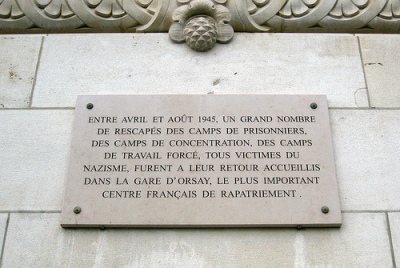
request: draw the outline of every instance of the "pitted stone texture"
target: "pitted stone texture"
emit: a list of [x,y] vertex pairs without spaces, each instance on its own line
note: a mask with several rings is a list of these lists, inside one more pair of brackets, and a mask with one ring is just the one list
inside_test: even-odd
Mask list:
[[0,36],[0,45],[1,49],[0,58],[0,108],[24,108],[29,107],[29,103],[33,85],[38,60],[42,37],[40,36],[4,36]]
[[389,213],[389,219],[391,230],[392,239],[393,245],[393,249],[395,257],[396,263],[396,267],[400,267],[400,213]]
[[37,110],[2,110],[0,114],[0,124],[3,128],[0,132],[0,161],[1,165],[0,172],[0,210],[59,210],[61,207],[64,181],[66,173],[72,123],[73,111]]
[[349,267],[391,267],[390,245],[386,228],[386,218],[384,214],[354,213],[344,215],[344,225],[339,229],[305,229],[299,231],[295,229],[199,229],[182,230],[108,229],[104,231],[93,229],[62,229],[59,225],[60,214],[24,214],[11,214],[3,263],[4,267],[19,267],[22,259],[26,263],[31,263],[38,267],[206,267],[340,267],[344,264]]
[[380,107],[389,108],[400,107],[400,81],[398,77],[398,72],[400,68],[400,55],[397,50],[400,46],[400,35],[368,35],[366,36],[359,36],[361,47],[364,66],[369,94],[372,107]]
[[400,141],[399,137],[400,129],[400,110],[331,110],[330,114],[338,180],[340,200],[341,200],[342,210],[396,210],[400,209],[400,185],[398,181],[400,172],[400,151]]
[[5,235],[6,227],[8,216],[8,214],[4,213],[0,213],[0,261],[2,256],[1,256],[3,244],[4,239]]
[[208,53],[198,53],[183,45],[178,45],[169,40],[167,34],[67,35],[51,35],[46,37],[44,44],[33,101],[33,107],[73,107],[79,94],[246,94],[327,94],[330,107],[368,107],[366,88],[358,46],[357,37],[349,35],[251,34],[237,33],[233,42],[222,46],[217,45]]

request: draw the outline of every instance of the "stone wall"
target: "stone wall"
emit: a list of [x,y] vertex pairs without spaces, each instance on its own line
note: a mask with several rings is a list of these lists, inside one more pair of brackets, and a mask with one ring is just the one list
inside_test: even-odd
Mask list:
[[[197,53],[186,46],[172,43],[166,34],[6,35],[0,36],[0,153],[0,267],[222,267],[395,267],[400,262],[400,135],[400,83],[398,78],[400,37],[388,35],[251,34],[238,33],[230,44],[218,45],[208,53]],[[216,229],[66,229],[60,227],[60,215],[68,158],[75,101],[78,94],[326,94],[328,99],[343,219],[342,228],[305,228],[300,230],[279,228]]]

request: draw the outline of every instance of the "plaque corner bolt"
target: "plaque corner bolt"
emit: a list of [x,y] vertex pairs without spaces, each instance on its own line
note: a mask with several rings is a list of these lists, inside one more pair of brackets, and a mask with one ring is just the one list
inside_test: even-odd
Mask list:
[[329,213],[329,207],[325,206],[324,205],[321,209],[321,211],[325,214]]
[[86,106],[86,108],[90,110],[94,108],[94,107],[93,103],[88,103]]
[[74,208],[73,211],[76,215],[77,214],[81,213],[82,209],[78,206]]
[[310,106],[312,109],[317,109],[318,105],[315,103],[311,103]]

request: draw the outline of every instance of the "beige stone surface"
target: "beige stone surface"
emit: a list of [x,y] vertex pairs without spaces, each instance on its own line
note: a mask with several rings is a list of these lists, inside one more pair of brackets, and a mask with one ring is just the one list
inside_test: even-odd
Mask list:
[[400,67],[400,55],[398,52],[398,48],[400,45],[400,36],[396,35],[381,35],[377,36],[373,35],[359,36],[365,72],[370,99],[372,107],[397,108],[400,107],[400,81],[398,78],[398,71]]
[[400,190],[400,185],[398,182],[400,171],[400,162],[396,160],[400,158],[400,153],[398,149],[400,145],[399,133],[400,133],[400,110],[331,110],[331,121],[339,187],[342,210],[398,210],[400,207],[400,198],[398,194]]
[[233,42],[226,45],[217,45],[209,53],[196,53],[184,44],[176,44],[170,41],[167,34],[59,35],[46,35],[33,100],[33,107],[74,107],[76,95],[83,94],[205,94],[209,93],[220,94],[327,94],[330,107],[367,107],[368,103],[357,37],[350,35],[279,34],[254,34],[236,33]]
[[0,170],[0,210],[60,210],[70,141],[70,136],[73,111],[65,110],[2,110],[0,114],[0,124],[3,128],[0,132],[0,160],[2,168]]
[[12,35],[8,36],[0,36],[0,45],[1,49],[0,58],[0,108],[25,108],[29,106],[30,99],[37,65],[42,38],[42,36],[16,36]]
[[0,213],[0,259],[1,261],[2,253],[3,243],[5,236],[6,227],[7,223],[8,215],[7,213]]
[[381,213],[344,214],[344,225],[339,229],[304,229],[299,231],[295,229],[201,229],[179,230],[169,229],[165,230],[121,229],[117,230],[109,229],[102,231],[95,229],[63,229],[59,226],[60,214],[24,213],[11,215],[3,261],[3,267],[19,267],[22,260],[36,267],[342,267],[391,267],[392,262],[385,215]]
[[389,213],[389,218],[393,247],[394,255],[396,262],[396,264],[397,268],[400,264],[400,213]]

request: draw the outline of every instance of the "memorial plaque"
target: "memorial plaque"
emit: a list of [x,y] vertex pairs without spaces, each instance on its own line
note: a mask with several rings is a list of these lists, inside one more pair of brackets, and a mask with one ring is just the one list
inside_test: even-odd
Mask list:
[[66,227],[254,227],[341,226],[341,216],[326,95],[170,95],[98,96],[78,96],[62,215],[61,226]]

